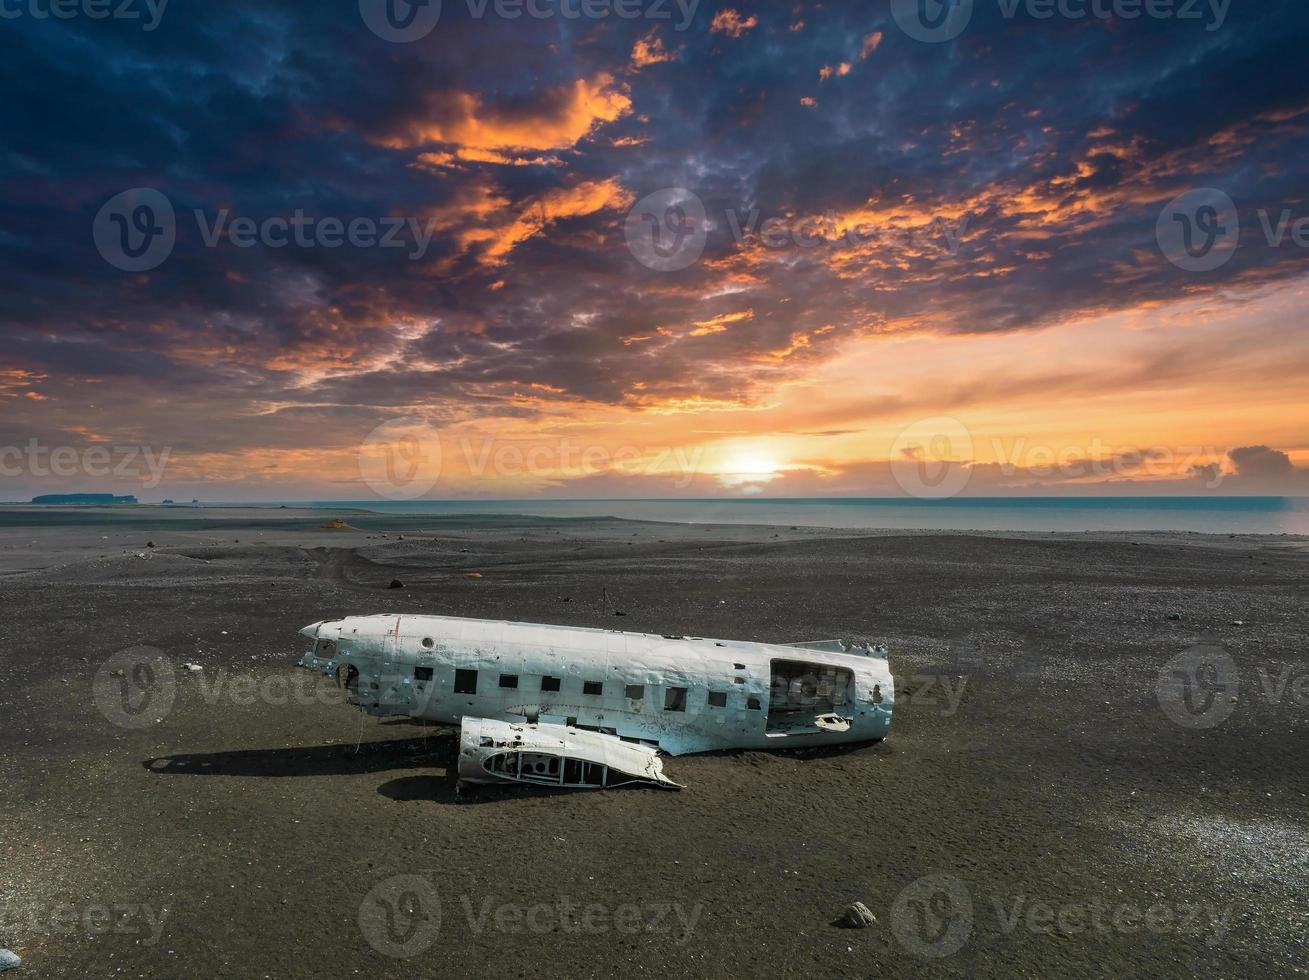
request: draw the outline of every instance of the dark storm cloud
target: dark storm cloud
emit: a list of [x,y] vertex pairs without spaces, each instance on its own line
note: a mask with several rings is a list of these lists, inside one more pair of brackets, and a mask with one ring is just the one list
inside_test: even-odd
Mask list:
[[[985,2],[957,42],[924,45],[900,33],[883,4],[736,4],[738,19],[714,21],[731,4],[704,4],[687,30],[645,20],[472,19],[465,4],[448,2],[437,30],[417,44],[388,44],[364,28],[354,2],[172,2],[156,31],[118,21],[5,20],[0,113],[0,319],[10,340],[0,365],[59,379],[143,383],[212,426],[223,445],[270,437],[247,420],[255,406],[286,418],[302,405],[319,433],[404,408],[531,413],[512,398],[522,385],[542,385],[538,398],[634,404],[701,397],[745,402],[762,383],[800,373],[852,336],[910,328],[962,332],[1010,330],[1303,271],[1304,251],[1261,242],[1251,210],[1300,200],[1309,126],[1309,82],[1298,68],[1309,9],[1294,1],[1234,6],[1220,31],[1185,22],[1007,19]],[[229,217],[409,218],[432,235],[423,249],[206,245],[203,230],[226,210]],[[1242,208],[1245,244],[1223,270],[1201,277],[1168,264],[1153,243],[1163,202],[1195,185],[1224,188]],[[676,185],[702,199],[711,225],[703,259],[678,273],[657,273],[639,265],[623,243],[623,218],[634,199]],[[177,247],[159,269],[133,275],[111,267],[96,251],[90,230],[97,210],[120,190],[158,187],[177,208]],[[754,210],[760,218],[850,218],[893,233],[860,243],[769,248],[731,233]],[[924,229],[936,218],[967,221],[955,256],[923,242]],[[638,38],[659,56],[633,64]],[[60,395],[75,413],[78,388],[65,384]]]

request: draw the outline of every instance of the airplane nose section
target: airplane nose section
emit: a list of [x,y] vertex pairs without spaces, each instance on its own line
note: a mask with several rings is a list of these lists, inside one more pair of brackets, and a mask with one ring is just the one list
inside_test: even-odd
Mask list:
[[340,621],[320,621],[300,629],[299,634],[308,638],[312,641],[309,645],[300,662],[301,666],[326,672],[331,666],[337,655],[337,641],[340,635],[342,625]]

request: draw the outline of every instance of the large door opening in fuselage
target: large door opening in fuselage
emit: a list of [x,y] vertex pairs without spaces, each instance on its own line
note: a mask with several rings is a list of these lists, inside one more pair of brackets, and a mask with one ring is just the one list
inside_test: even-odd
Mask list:
[[823,731],[815,722],[821,716],[836,714],[848,715],[852,712],[855,689],[854,675],[852,669],[800,661],[771,660],[770,698],[765,733],[771,735],[781,735]]

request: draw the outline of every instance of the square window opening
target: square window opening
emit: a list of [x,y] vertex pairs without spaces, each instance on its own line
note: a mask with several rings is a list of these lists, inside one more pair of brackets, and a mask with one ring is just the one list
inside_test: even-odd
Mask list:
[[455,674],[454,692],[460,694],[475,694],[477,690],[478,671],[466,669],[456,669]]

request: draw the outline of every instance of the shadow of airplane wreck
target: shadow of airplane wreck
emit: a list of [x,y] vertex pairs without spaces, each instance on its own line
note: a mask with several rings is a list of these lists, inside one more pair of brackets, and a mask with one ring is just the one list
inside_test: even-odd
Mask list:
[[435,735],[423,738],[354,744],[343,743],[306,747],[242,750],[222,752],[178,754],[143,760],[142,767],[155,774],[202,776],[208,775],[268,778],[285,778],[332,775],[354,775],[398,769],[451,765],[458,747],[450,736]]
[[445,772],[396,777],[376,787],[378,794],[397,802],[435,802],[445,804],[479,804],[526,798],[573,794],[580,790],[518,785],[470,787],[457,794],[451,774],[458,748],[457,739],[448,733],[421,738],[354,744],[343,743],[306,747],[243,750],[203,753],[185,753],[143,760],[142,765],[147,771],[159,775],[248,777],[252,778],[283,778],[361,775],[405,769],[438,768]]

